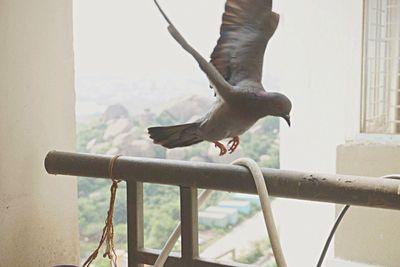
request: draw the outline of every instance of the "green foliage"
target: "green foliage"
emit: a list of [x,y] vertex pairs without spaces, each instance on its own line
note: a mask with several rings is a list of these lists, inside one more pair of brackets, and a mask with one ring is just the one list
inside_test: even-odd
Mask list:
[[279,148],[277,144],[270,147],[268,154],[261,158],[259,158],[258,163],[261,167],[274,168],[279,169],[280,166],[279,161]]
[[[114,228],[114,242],[118,244],[127,244],[127,224],[125,223],[119,223],[121,224],[117,224]],[[118,248],[121,249],[121,247]]]
[[158,158],[166,158],[166,148],[165,148],[161,146],[157,146],[155,149],[156,155],[155,157]]
[[157,116],[155,120],[155,124],[160,125],[172,125],[176,123],[177,123],[175,118],[170,114],[168,112],[164,111]]
[[145,209],[144,214],[144,222],[145,246],[152,248],[160,249],[164,244],[173,230],[179,222],[179,213],[180,213],[178,201],[165,203],[157,208],[151,208]]
[[213,206],[220,202],[224,200],[230,199],[230,194],[229,192],[219,191],[213,191],[212,193],[204,204],[200,209],[200,210],[204,210],[208,207]]
[[185,158],[186,160],[190,160],[192,157],[196,156],[200,156],[206,154],[208,149],[209,143],[207,142],[203,142],[192,146],[190,150],[188,152]]
[[254,264],[257,260],[263,256],[268,254],[270,252],[271,248],[270,243],[266,240],[262,240],[256,241],[251,244],[250,248],[236,259],[238,262],[248,264]]
[[95,153],[100,154],[106,154],[107,150],[108,152],[112,146],[110,143],[102,143],[104,144],[99,144],[97,145]]
[[96,119],[86,124],[80,123],[77,126],[77,151],[82,152],[87,152],[86,147],[89,141],[93,140],[92,139],[96,138],[96,140],[100,140],[102,137],[104,133],[106,126],[106,124],[99,119]]
[[279,123],[279,119],[274,117],[267,117],[258,124],[259,128],[256,133],[247,132],[241,136],[241,145],[247,156],[257,161],[262,167],[279,168],[279,144],[278,139]]
[[81,199],[85,197],[89,197],[89,195],[103,188],[107,187],[110,183],[108,180],[88,178],[86,177],[78,177],[78,194],[80,199]]
[[180,210],[179,191],[178,187],[152,184],[144,184],[144,224],[145,246],[152,248],[160,249],[166,241],[180,220]]

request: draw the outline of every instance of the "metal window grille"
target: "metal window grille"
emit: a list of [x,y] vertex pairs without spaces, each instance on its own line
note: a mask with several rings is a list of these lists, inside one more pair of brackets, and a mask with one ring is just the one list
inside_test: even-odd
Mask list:
[[368,133],[376,133],[393,134],[400,133],[400,27],[400,0],[365,0],[364,13],[363,83],[362,98],[362,116],[361,131]]

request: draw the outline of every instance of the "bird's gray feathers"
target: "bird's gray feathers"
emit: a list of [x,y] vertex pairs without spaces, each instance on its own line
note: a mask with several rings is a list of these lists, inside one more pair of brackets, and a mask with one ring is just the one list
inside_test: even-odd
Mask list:
[[244,0],[227,0],[220,30],[220,37],[215,48],[211,55],[211,62],[221,74],[231,85],[235,85],[241,81],[246,80],[250,80],[261,83],[263,60],[264,54],[267,44],[277,27],[279,20],[279,15],[272,11],[272,0],[254,0],[250,1]]
[[226,100],[231,96],[234,91],[232,85],[228,83],[220,73],[215,67],[214,65],[210,63],[188,43],[175,27],[172,22],[165,13],[162,9],[157,0],[153,0],[164,18],[168,22],[169,26],[168,25],[168,30],[173,38],[180,44],[182,48],[186,50],[197,62],[202,71],[207,75],[210,81],[215,87],[216,90],[221,97]]
[[199,143],[204,140],[196,134],[198,127],[200,123],[196,122],[192,123],[170,126],[160,127],[151,127],[147,129],[151,139],[153,139],[154,143],[159,144],[167,148],[183,147]]
[[259,119],[269,115],[283,117],[290,125],[290,116],[291,104],[289,99],[282,94],[265,91],[261,83],[262,70],[264,53],[269,40],[276,30],[280,16],[272,11],[272,0],[227,0],[220,30],[220,37],[211,56],[211,62],[209,62],[188,43],[174,26],[158,3],[153,0],[168,23],[168,30],[172,36],[197,62],[202,71],[206,74],[219,96],[210,111],[200,120],[193,123],[162,127],[152,127],[147,130],[154,142],[168,148],[188,146],[204,141],[215,142],[227,138],[236,138],[247,130]]

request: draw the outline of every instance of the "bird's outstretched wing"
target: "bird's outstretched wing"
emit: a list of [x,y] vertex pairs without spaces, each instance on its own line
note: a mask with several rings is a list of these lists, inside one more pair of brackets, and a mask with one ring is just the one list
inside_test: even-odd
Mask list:
[[191,54],[198,63],[203,72],[207,75],[212,84],[215,86],[216,90],[221,97],[225,100],[229,98],[234,94],[234,90],[232,86],[227,82],[216,68],[210,63],[206,60],[188,43],[178,31],[162,9],[160,5],[158,4],[157,0],[154,0],[155,3],[163,16],[169,25],[168,30],[174,39],[190,54]]
[[275,31],[279,21],[279,15],[272,11],[272,0],[227,0],[220,30],[220,37],[215,48],[211,55],[211,62],[221,74],[231,85],[235,85],[243,80],[249,80],[257,82],[261,82],[263,59],[266,46],[269,40]]

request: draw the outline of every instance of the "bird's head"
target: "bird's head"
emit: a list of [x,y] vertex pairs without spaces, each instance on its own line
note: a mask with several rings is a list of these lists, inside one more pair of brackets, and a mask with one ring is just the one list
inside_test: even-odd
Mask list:
[[266,99],[267,103],[264,105],[266,106],[265,115],[270,115],[283,118],[287,123],[290,127],[291,123],[290,118],[290,114],[292,107],[292,106],[291,102],[288,97],[281,93],[275,92],[269,92],[265,94],[267,95]]

